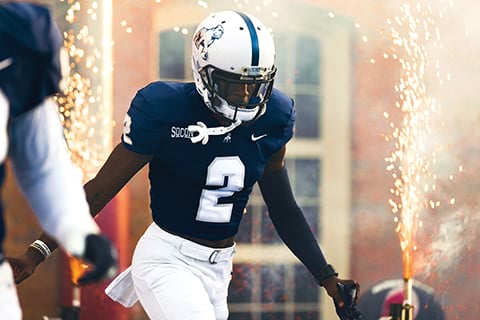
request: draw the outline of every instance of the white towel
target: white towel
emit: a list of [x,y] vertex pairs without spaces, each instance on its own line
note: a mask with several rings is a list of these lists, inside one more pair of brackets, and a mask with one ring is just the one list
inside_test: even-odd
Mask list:
[[131,265],[113,280],[105,290],[105,293],[113,300],[121,304],[125,307],[130,308],[138,301],[138,297],[135,290],[131,273]]

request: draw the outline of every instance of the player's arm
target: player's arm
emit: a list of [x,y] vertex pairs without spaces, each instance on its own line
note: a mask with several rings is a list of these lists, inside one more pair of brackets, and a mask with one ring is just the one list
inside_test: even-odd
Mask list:
[[[271,157],[265,169],[263,177],[259,181],[259,186],[268,209],[269,215],[280,237],[289,248],[306,267],[312,274],[319,285],[323,286],[334,300],[337,308],[337,312],[342,319],[357,319],[351,311],[350,307],[354,307],[359,288],[357,284],[352,280],[344,280],[337,277],[337,274],[333,268],[327,261],[301,210],[297,204],[293,194],[286,169],[284,165],[284,159],[286,148],[285,146]],[[352,289],[356,292],[350,293],[353,297],[343,296],[343,290]],[[347,314],[344,318],[341,315],[342,311]],[[343,307],[347,304],[347,308]]]
[[[105,163],[95,177],[84,185],[87,201],[90,208],[90,214],[95,217],[101,210],[123,187],[142,167],[151,160],[151,156],[133,152],[127,149],[120,143],[114,149]],[[35,270],[36,266],[45,260],[58,246],[57,241],[46,233],[43,233],[36,242],[41,246],[30,245],[22,256],[8,258],[13,267],[16,283],[20,283],[31,275]],[[41,248],[43,244],[47,246],[42,252]]]
[[[94,178],[85,184],[84,188],[91,216],[95,216],[123,187],[134,175],[152,159],[153,150],[151,146],[159,145],[159,141],[154,138],[159,135],[145,134],[145,132],[153,132],[157,127],[157,123],[154,116],[150,113],[152,109],[147,99],[139,91],[132,101],[131,106],[125,118],[122,138],[122,142],[116,146],[109,156],[105,163]],[[22,281],[32,273],[37,265],[43,261],[57,246],[57,242],[45,233],[38,239],[40,247],[45,246],[46,250],[42,252],[38,246],[30,246],[24,255],[15,260],[11,258],[10,260],[14,269],[15,281],[18,283]]]
[[[100,235],[100,231],[97,225],[90,215],[81,182],[80,172],[74,168],[70,159],[63,136],[63,129],[59,120],[55,105],[51,99],[47,99],[38,107],[13,120],[9,125],[10,148],[9,153],[18,184],[43,228],[57,240],[69,253],[94,265],[94,269],[82,280],[95,281],[107,276],[112,276],[117,266],[117,255],[115,250],[107,239]],[[33,246],[43,253],[48,254],[49,249],[37,242]]]
[[84,187],[92,216],[96,216],[105,206],[125,185],[138,171],[151,161],[152,156],[138,153],[128,150],[123,143],[119,143],[113,150],[104,164],[94,178],[86,183]]
[[[123,143],[119,143],[113,150],[102,167],[94,178],[87,182],[84,186],[87,202],[89,206],[91,215],[95,217],[106,205],[125,185],[133,176],[151,160],[152,156],[148,155],[144,155],[131,151],[124,147]],[[47,244],[51,251],[55,250],[58,245],[47,233],[43,233],[38,239]]]

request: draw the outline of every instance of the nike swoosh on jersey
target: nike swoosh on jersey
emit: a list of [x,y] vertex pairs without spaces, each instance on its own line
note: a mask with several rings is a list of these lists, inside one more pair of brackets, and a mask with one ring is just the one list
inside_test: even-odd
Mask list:
[[259,135],[261,136],[255,136],[253,133],[251,136],[251,140],[254,141],[254,142],[259,140],[267,136],[267,134]]
[[11,65],[12,63],[12,58],[7,58],[1,61],[0,62],[0,70],[4,69]]

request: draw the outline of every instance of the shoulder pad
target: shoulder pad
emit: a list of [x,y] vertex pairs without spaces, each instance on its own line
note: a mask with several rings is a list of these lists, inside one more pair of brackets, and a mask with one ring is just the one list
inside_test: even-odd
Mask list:
[[269,125],[274,126],[281,126],[286,124],[295,119],[295,112],[293,100],[278,89],[273,89],[271,97],[267,103],[267,107],[266,112],[262,117],[260,117],[259,121],[268,121]]
[[0,6],[0,31],[16,41],[23,46],[35,52],[46,54],[58,51],[62,44],[62,36],[57,26],[54,21],[48,8],[43,6],[25,3],[8,3]]
[[[191,94],[188,83],[176,83],[159,81],[151,83],[138,91],[136,96],[132,102],[131,108],[137,108],[157,121],[164,123],[175,123],[187,121],[190,121],[198,106],[191,102],[193,97]],[[193,93],[198,96],[196,92]]]

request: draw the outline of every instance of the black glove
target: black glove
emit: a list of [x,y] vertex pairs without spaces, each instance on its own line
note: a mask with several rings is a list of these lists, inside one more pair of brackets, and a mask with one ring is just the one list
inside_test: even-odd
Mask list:
[[344,302],[344,305],[341,309],[338,305],[336,301],[334,301],[335,305],[336,312],[341,320],[358,320],[362,318],[360,311],[358,309],[356,304],[358,292],[356,283],[346,283],[348,284],[337,283],[337,287]]
[[117,273],[118,265],[118,253],[109,240],[105,236],[94,234],[89,234],[86,239],[86,247],[84,255],[80,258],[91,264],[93,268],[81,277],[77,282],[81,285],[87,284],[89,283],[111,278]]

